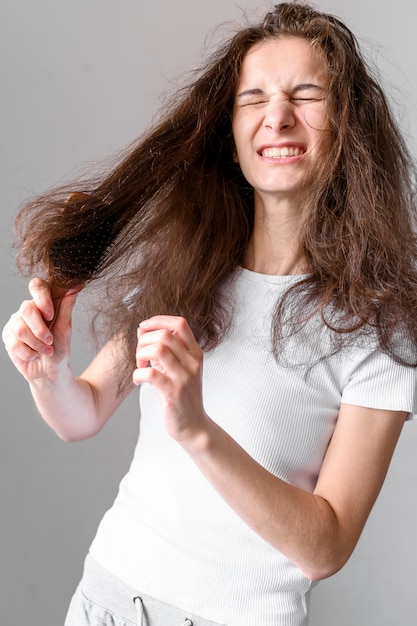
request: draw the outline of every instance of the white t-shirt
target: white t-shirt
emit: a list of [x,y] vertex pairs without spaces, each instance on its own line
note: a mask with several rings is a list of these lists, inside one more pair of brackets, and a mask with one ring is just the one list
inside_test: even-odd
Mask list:
[[[92,556],[105,568],[137,590],[216,622],[230,626],[301,626],[307,623],[309,593],[313,584],[291,561],[251,530],[221,498],[179,445],[166,434],[156,393],[150,385],[143,385],[140,391],[140,434],[130,470],[121,483],[119,493],[112,508],[105,514],[91,548]],[[341,403],[417,413],[416,370],[399,365],[378,350],[372,337],[361,339],[355,346],[338,351],[307,370],[276,361],[271,353],[271,314],[280,295],[300,276],[267,276],[240,269],[223,287],[231,293],[234,306],[234,324],[219,346],[205,355],[203,374],[204,407],[207,413],[265,468],[283,480],[309,491],[314,489],[323,458],[334,429]],[[329,332],[314,317],[301,332],[288,340],[286,349],[292,365],[305,362],[307,356],[321,356],[314,351],[330,348]]]

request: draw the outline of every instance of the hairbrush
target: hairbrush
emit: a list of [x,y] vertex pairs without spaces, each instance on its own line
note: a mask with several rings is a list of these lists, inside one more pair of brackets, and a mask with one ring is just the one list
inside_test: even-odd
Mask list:
[[[55,240],[50,247],[48,258],[47,279],[54,304],[54,317],[48,324],[50,329],[58,316],[61,300],[70,289],[81,290],[87,282],[93,278],[101,266],[106,252],[109,248],[116,234],[115,219],[100,218],[100,211],[94,211],[77,229],[73,235],[68,236]],[[76,192],[67,197],[67,207],[70,211],[71,203],[87,202],[89,195],[80,192]]]

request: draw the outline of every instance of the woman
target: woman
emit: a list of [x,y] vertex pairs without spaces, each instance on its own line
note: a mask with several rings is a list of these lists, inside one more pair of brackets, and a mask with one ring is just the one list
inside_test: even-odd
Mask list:
[[[417,285],[413,182],[410,157],[390,113],[384,95],[359,54],[354,37],[340,21],[299,3],[278,4],[262,24],[240,30],[210,61],[195,83],[179,95],[172,108],[107,177],[45,194],[22,209],[17,219],[20,267],[32,274],[43,265],[48,275],[30,280],[31,301],[25,301],[5,326],[2,338],[14,364],[27,380],[41,415],[63,440],[74,441],[97,434],[135,384],[140,386],[141,422],[136,453],[112,509],[105,514],[86,560],[84,576],[71,604],[65,625],[146,623],[243,626],[306,625],[312,583],[338,571],[350,557],[383,482],[404,420],[416,412]],[[107,341],[84,373],[75,378],[69,364],[72,309],[79,289],[104,282],[108,295],[101,319]]]

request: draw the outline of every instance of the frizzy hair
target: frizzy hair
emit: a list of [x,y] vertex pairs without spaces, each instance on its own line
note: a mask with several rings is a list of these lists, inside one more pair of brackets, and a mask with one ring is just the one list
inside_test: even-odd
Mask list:
[[[307,38],[326,64],[329,77],[327,103],[331,140],[321,162],[315,166],[303,204],[303,223],[300,236],[311,273],[291,289],[277,305],[271,336],[275,355],[284,336],[302,326],[307,316],[318,313],[342,343],[348,343],[361,328],[375,327],[382,350],[403,361],[396,351],[394,337],[399,330],[417,344],[417,250],[414,229],[415,196],[412,160],[391,113],[385,95],[360,54],[355,37],[341,21],[299,2],[277,4],[261,23],[241,29],[210,58],[193,83],[179,91],[159,121],[138,141],[109,173],[50,191],[23,205],[16,218],[19,269],[28,276],[50,265],[51,250],[60,250],[60,241],[77,243],[104,222],[110,229],[112,239],[98,265],[90,268],[81,282],[103,284],[107,294],[97,322],[105,332],[104,339],[119,336],[126,353],[126,368],[120,375],[122,387],[134,361],[135,333],[139,320],[161,313],[186,316],[200,345],[209,350],[220,342],[231,320],[228,302],[221,299],[218,285],[239,266],[253,228],[253,192],[233,159],[232,114],[241,63],[249,49],[257,43],[283,35]],[[66,278],[54,271],[47,277],[59,286],[65,286]]]

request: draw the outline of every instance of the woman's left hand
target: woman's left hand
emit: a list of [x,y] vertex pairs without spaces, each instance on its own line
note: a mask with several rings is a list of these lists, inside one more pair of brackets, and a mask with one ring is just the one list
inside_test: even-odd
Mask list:
[[199,436],[203,435],[209,419],[204,410],[202,400],[202,380],[203,352],[197,343],[187,322],[183,317],[161,316],[153,317],[140,323],[137,333],[136,368],[133,373],[133,382],[137,385],[147,382],[153,385],[157,391],[161,403],[167,431],[171,437],[184,445],[196,441]]

